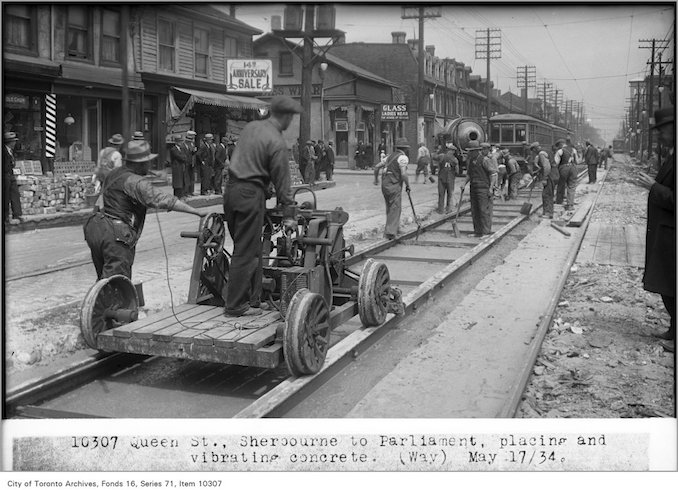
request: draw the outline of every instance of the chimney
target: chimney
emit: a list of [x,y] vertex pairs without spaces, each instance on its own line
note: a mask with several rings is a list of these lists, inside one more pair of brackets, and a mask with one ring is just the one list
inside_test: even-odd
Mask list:
[[405,44],[406,36],[406,32],[398,31],[396,31],[391,33],[392,37],[392,43],[395,44]]
[[435,46],[433,45],[429,45],[425,46],[425,48],[426,53],[427,53],[432,57],[434,57],[435,50]]
[[281,16],[279,15],[272,15],[271,18],[271,30],[281,30],[282,22]]

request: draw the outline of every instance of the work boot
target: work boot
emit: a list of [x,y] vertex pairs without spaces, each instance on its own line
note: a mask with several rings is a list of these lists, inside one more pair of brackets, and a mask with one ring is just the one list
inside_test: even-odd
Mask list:
[[243,317],[248,316],[256,316],[262,314],[263,310],[260,308],[247,307],[247,308],[234,311],[224,309],[224,316],[231,318]]
[[435,179],[431,176],[428,177],[428,178],[431,183],[435,183]]
[[675,334],[670,330],[668,330],[662,333],[653,333],[653,336],[660,339],[665,340],[674,340],[675,338]]
[[661,339],[660,344],[664,349],[665,350],[672,353],[675,353],[675,340],[662,340]]

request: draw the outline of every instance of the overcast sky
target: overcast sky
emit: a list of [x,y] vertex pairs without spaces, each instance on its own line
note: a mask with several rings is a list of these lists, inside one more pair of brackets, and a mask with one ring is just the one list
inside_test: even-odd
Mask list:
[[[490,28],[501,28],[501,59],[492,60],[490,76],[496,87],[518,93],[516,73],[518,66],[535,66],[537,83],[547,80],[562,92],[559,98],[582,101],[591,124],[599,129],[608,142],[616,135],[628,104],[629,80],[642,79],[649,70],[650,49],[640,49],[651,44],[638,41],[656,39],[668,44],[668,48],[662,51],[662,61],[673,60],[674,44],[674,3],[601,3],[588,6],[563,3],[536,2],[532,5],[515,5],[508,3],[486,6],[476,2],[469,4],[448,4],[441,8],[442,17],[425,20],[424,44],[436,46],[436,56],[454,58],[472,67],[474,74],[486,77],[486,61],[474,59],[476,30]],[[405,31],[409,40],[418,36],[418,23],[416,19],[401,20],[401,4],[365,3],[336,3],[336,28],[346,32],[346,42],[372,42],[391,43],[391,31]],[[271,15],[282,15],[284,4],[262,3],[239,4],[236,14],[237,18],[266,32],[270,31]],[[530,89],[529,96],[536,97],[535,89]]]

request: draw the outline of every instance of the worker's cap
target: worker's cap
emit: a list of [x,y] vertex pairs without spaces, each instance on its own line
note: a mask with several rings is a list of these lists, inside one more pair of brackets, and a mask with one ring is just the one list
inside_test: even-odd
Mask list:
[[556,147],[557,145],[561,145],[565,144],[566,141],[562,139],[558,139],[555,143]]
[[209,133],[205,134],[204,138],[207,139],[212,140],[213,138],[213,134]]
[[307,140],[305,144],[308,145],[313,145],[313,141],[311,140]]
[[491,147],[490,143],[484,142],[480,144],[480,148],[483,149],[490,149]]
[[449,142],[445,144],[448,149],[456,149],[455,145],[453,143]]
[[142,163],[150,161],[156,158],[157,154],[151,153],[149,143],[145,141],[136,141],[132,140],[127,144],[125,158],[126,162],[131,163]]
[[194,141],[195,137],[197,133],[193,131],[190,130],[186,132],[186,140],[190,141]]
[[406,138],[398,138],[395,143],[395,147],[398,148],[410,148],[410,146]]
[[467,147],[464,149],[467,151],[480,150],[481,146],[479,142],[477,140],[473,140],[469,142]]
[[144,137],[143,132],[139,131],[135,131],[133,134],[133,140],[144,140]]
[[674,123],[674,113],[675,109],[672,105],[668,107],[662,108],[655,111],[654,116],[655,123],[649,129],[655,129],[670,123]]
[[503,153],[501,154],[508,155],[510,152],[511,151],[507,148],[502,148],[500,151]]
[[178,142],[182,141],[183,138],[181,134],[176,134],[173,136],[173,140],[176,142]]
[[530,149],[536,150],[540,149],[540,143],[538,142],[534,142],[530,145]]
[[297,102],[291,98],[283,95],[279,95],[274,97],[271,101],[271,105],[270,109],[272,113],[282,114],[289,113],[300,113],[304,112],[303,107]]
[[5,132],[4,135],[4,142],[9,142],[16,141],[19,139],[15,136],[17,135],[13,132]]
[[124,140],[121,134],[115,134],[107,141],[110,143],[114,145],[119,145],[123,144]]

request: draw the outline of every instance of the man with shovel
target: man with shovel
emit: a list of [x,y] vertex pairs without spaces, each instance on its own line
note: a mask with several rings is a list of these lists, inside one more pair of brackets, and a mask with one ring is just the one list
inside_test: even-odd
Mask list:
[[409,181],[407,173],[407,167],[409,160],[407,153],[410,147],[405,138],[398,138],[395,145],[396,150],[387,157],[386,160],[375,165],[374,170],[374,185],[378,185],[378,176],[382,168],[384,169],[382,173],[382,193],[384,197],[386,206],[386,223],[384,233],[386,239],[393,240],[398,233],[402,204],[402,188],[404,183],[407,192],[409,193],[410,189]]
[[[493,199],[498,189],[497,184],[498,171],[496,161],[490,157],[490,143],[480,143],[474,139],[465,150],[469,152],[467,158],[467,177],[461,189],[462,195],[466,186],[470,181],[470,194],[471,210],[474,232],[471,236],[478,237],[491,234]],[[477,155],[480,149],[481,154]]]
[[534,167],[537,171],[537,175],[541,178],[543,186],[542,196],[543,206],[542,210],[544,218],[553,219],[554,209],[554,194],[559,178],[559,173],[557,165],[551,165],[547,152],[542,150],[539,142],[533,142],[530,146],[534,160]]

